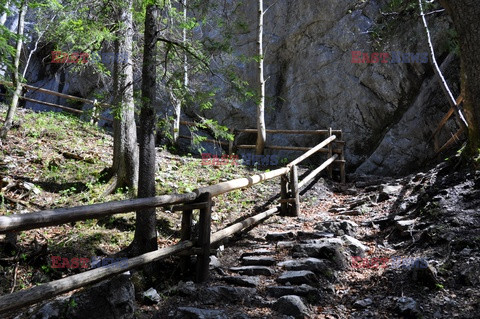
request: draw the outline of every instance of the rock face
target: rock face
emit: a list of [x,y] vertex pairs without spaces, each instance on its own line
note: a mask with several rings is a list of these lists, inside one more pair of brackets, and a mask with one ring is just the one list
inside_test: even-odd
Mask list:
[[[426,37],[415,10],[408,11],[407,17],[389,23],[389,31],[380,34],[381,40],[377,41],[372,36],[381,28],[376,21],[385,21],[379,10],[385,11],[386,1],[376,0],[368,1],[330,0],[319,2],[301,0],[297,1],[277,1],[265,15],[265,46],[269,46],[265,59],[267,86],[267,96],[272,97],[268,102],[266,115],[267,127],[279,129],[318,129],[330,127],[343,130],[346,147],[346,159],[350,169],[357,169],[357,173],[382,175],[391,174],[401,174],[418,167],[433,156],[432,145],[426,141],[448,108],[447,103],[433,74],[429,63],[391,63],[361,64],[352,63],[352,51],[373,52],[427,52]],[[209,112],[227,126],[252,127],[256,109],[254,104],[234,103],[230,101]],[[247,56],[256,55],[256,29],[256,1],[247,1],[243,6],[235,7],[238,18],[249,26],[248,33],[242,34],[234,49]],[[429,21],[436,49],[447,75],[458,69],[458,62],[440,49],[449,23],[443,15]],[[296,136],[273,135],[270,144],[313,145],[319,142],[318,138]],[[255,63],[237,64],[242,76],[254,86],[257,82],[257,69]]]
[[[323,129],[331,127],[343,131],[346,142],[346,160],[350,172],[355,170],[360,174],[402,174],[418,168],[434,156],[433,147],[428,138],[448,109],[448,105],[434,76],[430,64],[414,63],[352,63],[352,51],[372,52],[405,52],[420,53],[428,51],[424,32],[415,10],[406,11],[402,16],[391,20],[382,14],[388,1],[382,0],[361,1],[339,0],[312,1],[299,0],[295,1],[277,1],[267,12],[265,18],[265,45],[268,49],[265,58],[267,92],[266,125],[272,129]],[[209,8],[214,21],[228,15],[228,20],[238,24],[234,30],[233,51],[236,56],[256,57],[256,12],[257,1],[223,1]],[[98,90],[96,77],[88,72],[81,76],[58,71],[56,64],[41,64],[42,57],[38,56],[32,60],[32,67],[27,76],[31,84],[69,94],[90,97]],[[254,102],[243,102],[233,99],[226,80],[217,77],[200,80],[219,90],[214,108],[202,114],[232,128],[254,127],[256,110]],[[451,75],[458,73],[458,60],[444,50],[449,24],[443,12],[429,20],[437,55],[449,82],[458,84],[458,78]],[[225,54],[215,64],[221,68],[236,69],[242,78],[255,87],[257,82],[257,64]],[[319,137],[274,135],[269,138],[269,143],[276,145],[304,146],[318,144]],[[222,41],[221,32],[210,24],[196,28],[195,33],[199,38],[211,38]],[[36,94],[31,96],[51,103],[66,104],[62,98]],[[254,136],[245,134],[238,137],[238,144],[254,143]],[[34,108],[45,108],[29,102],[27,106]],[[169,104],[168,99],[162,94],[163,105]],[[287,157],[292,154],[281,153],[278,155]],[[444,137],[450,135],[447,129]],[[454,87],[455,95],[459,91]]]

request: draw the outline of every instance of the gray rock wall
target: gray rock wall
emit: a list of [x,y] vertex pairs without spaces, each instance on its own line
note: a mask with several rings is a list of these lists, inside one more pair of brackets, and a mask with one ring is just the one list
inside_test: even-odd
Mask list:
[[[291,129],[324,129],[330,127],[343,130],[349,171],[364,174],[403,174],[420,167],[433,157],[433,144],[429,139],[438,122],[448,109],[447,103],[435,78],[430,64],[411,63],[393,64],[353,64],[351,51],[374,52],[427,52],[426,37],[416,11],[410,11],[407,16],[399,15],[398,22],[390,23],[387,30],[378,35],[378,22],[385,18],[380,11],[384,4],[379,1],[354,2],[347,0],[316,1],[306,0],[291,1],[279,0],[266,14],[265,30],[267,93],[267,128]],[[255,105],[251,103],[241,104],[220,102],[208,115],[215,117],[223,124],[236,127],[255,127]],[[256,1],[249,1],[235,12],[238,19],[245,19],[251,32],[239,36],[235,50],[237,54],[256,55]],[[429,21],[435,42],[439,47],[445,40],[445,32],[449,26],[445,14],[429,16]],[[270,144],[313,145],[319,142],[311,137],[277,135],[268,137]],[[257,70],[254,62],[236,66],[249,83],[257,83]],[[458,63],[449,58],[445,65],[450,67],[450,73],[454,74]],[[439,60],[446,59],[444,53]],[[266,1],[266,7],[273,1]]]

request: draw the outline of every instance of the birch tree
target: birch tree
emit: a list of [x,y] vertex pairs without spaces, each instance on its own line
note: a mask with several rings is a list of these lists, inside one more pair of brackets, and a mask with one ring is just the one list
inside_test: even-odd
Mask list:
[[20,61],[21,53],[23,46],[24,24],[25,20],[25,16],[27,9],[27,0],[22,0],[20,3],[18,17],[17,36],[15,53],[13,65],[14,66],[13,73],[13,84],[14,90],[12,100],[9,106],[4,124],[0,132],[0,138],[5,139],[13,123],[13,118],[15,114],[18,104],[19,99],[22,89],[21,83],[20,68]]

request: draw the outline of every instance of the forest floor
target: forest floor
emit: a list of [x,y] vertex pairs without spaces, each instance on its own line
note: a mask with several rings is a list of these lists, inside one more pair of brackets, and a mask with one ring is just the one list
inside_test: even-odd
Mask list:
[[[347,186],[320,178],[303,190],[301,196],[301,215],[297,217],[274,216],[251,230],[233,238],[218,249],[212,264],[211,277],[207,284],[197,285],[179,276],[178,258],[170,258],[161,263],[163,277],[155,282],[136,283],[136,318],[287,318],[291,316],[313,318],[476,318],[480,309],[480,173],[455,169],[453,159],[427,171],[397,179],[353,176]],[[1,198],[0,215],[26,212],[129,198],[129,191],[101,197],[106,184],[100,183],[101,172],[111,164],[112,139],[107,133],[67,115],[19,110],[17,122],[8,140],[3,142],[0,158]],[[74,257],[108,256],[126,247],[133,239],[134,213],[127,213],[100,220],[91,220],[59,226],[20,232],[15,241],[0,234],[0,295],[6,294],[83,271],[79,268],[65,269],[52,268],[51,256]],[[257,173],[257,169],[241,165],[203,166],[200,158],[173,155],[163,149],[158,151],[157,194],[188,192],[198,187]],[[278,181],[270,181],[251,188],[216,197],[213,215],[213,232],[221,229],[239,218],[277,206]],[[180,215],[166,209],[157,209],[160,248],[179,241]],[[157,304],[147,304],[140,293],[153,286],[162,298]],[[249,266],[254,267],[266,263],[257,275],[234,267]],[[288,304],[285,295],[300,295],[302,304]],[[427,268],[412,267],[411,261],[418,259],[427,264]],[[286,275],[299,275],[291,280],[285,279]],[[301,175],[308,171],[306,167],[300,170]],[[296,308],[300,313],[288,313]]]

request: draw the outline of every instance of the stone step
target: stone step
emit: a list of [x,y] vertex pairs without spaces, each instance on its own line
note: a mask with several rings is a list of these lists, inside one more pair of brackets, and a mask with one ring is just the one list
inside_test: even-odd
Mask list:
[[273,257],[263,256],[246,256],[241,259],[243,265],[248,266],[271,266],[275,264],[277,260]]
[[241,275],[254,276],[262,275],[267,276],[272,276],[275,272],[270,268],[263,266],[242,266],[240,267],[234,267],[230,268],[230,271],[241,274]]
[[311,284],[316,282],[318,280],[317,279],[315,275],[312,271],[301,270],[303,271],[289,271],[285,272],[277,278],[277,282],[281,284],[286,284],[288,283],[292,285]]

